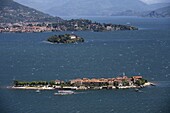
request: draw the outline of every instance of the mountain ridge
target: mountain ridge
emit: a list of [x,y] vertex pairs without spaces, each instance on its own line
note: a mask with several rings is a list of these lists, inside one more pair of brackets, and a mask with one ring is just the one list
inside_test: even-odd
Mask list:
[[26,1],[20,0],[14,0],[25,5],[35,8],[51,15],[64,17],[67,16],[75,17],[94,16],[139,16],[144,15],[150,12],[160,8],[168,6],[170,3],[162,3],[148,4],[144,2],[141,0],[104,0],[106,1],[100,0],[94,0],[90,1],[84,0],[52,0],[48,1],[38,0],[30,0]]
[[[109,16],[115,12],[124,11],[125,9],[129,10],[129,8],[127,8],[127,4],[128,4],[131,10],[140,10],[147,9],[147,4],[144,3],[140,1],[132,0],[131,1],[127,0],[119,1],[121,0],[104,0],[106,1],[100,0],[95,0],[91,1],[83,0],[75,0],[73,1],[71,0],[61,6],[51,8],[46,12],[51,12],[50,14],[54,15],[65,16]],[[139,7],[142,5],[144,7]]]
[[34,9],[20,4],[12,0],[1,0],[0,9],[0,23],[8,23],[25,22],[45,22],[58,21],[62,21],[62,19],[58,17],[54,17]]
[[150,12],[142,16],[147,17],[157,17],[155,18],[164,17],[170,17],[170,4],[169,6],[161,8],[158,9]]

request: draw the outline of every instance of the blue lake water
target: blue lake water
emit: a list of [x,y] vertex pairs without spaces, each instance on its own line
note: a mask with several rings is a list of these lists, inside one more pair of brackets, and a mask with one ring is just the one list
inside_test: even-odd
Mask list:
[[[103,32],[76,32],[74,33],[84,38],[86,43],[72,44],[51,44],[46,42],[47,38],[52,35],[57,34],[72,33],[70,32],[58,32],[36,33],[0,33],[0,92],[0,111],[3,113],[106,113],[136,113],[134,112],[143,113],[170,113],[170,34],[170,19],[131,18],[111,17],[88,17],[95,21],[101,22],[123,24],[129,23],[139,27],[140,31],[125,31]],[[156,87],[150,87],[142,89],[142,93],[136,93],[133,89],[123,90],[80,91],[78,94],[66,96],[55,96],[53,95],[55,91],[43,91],[40,93],[35,93],[35,91],[29,90],[25,91],[4,89],[4,87],[11,85],[13,79],[30,81],[37,80],[53,80],[57,79],[66,80],[85,77],[94,78],[105,77],[103,78],[114,77],[121,75],[125,72],[128,77],[140,74],[145,78],[158,84]]]

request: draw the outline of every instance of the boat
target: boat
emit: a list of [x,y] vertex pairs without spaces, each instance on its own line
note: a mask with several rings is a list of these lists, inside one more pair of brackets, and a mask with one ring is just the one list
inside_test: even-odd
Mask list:
[[136,88],[135,91],[136,92],[144,92],[140,90],[141,89]]
[[70,90],[60,90],[56,93],[53,94],[56,95],[68,95],[75,94],[75,92]]
[[135,91],[138,92],[140,90],[136,88],[135,87]]
[[151,86],[156,86],[156,84],[152,83],[151,82]]
[[36,89],[36,93],[40,93],[40,92],[39,88],[37,91]]
[[132,23],[128,22],[125,24],[129,25]]

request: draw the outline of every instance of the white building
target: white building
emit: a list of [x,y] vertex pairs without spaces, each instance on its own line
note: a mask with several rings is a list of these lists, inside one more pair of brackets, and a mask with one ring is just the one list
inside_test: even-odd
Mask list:
[[71,40],[72,39],[76,39],[77,36],[75,35],[70,35]]

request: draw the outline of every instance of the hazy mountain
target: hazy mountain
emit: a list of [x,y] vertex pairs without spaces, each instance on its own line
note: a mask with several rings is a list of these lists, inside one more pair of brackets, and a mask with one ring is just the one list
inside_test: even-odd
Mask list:
[[120,12],[116,13],[114,13],[110,16],[140,16],[144,14],[146,12],[148,13],[148,11],[138,11],[131,10],[128,10]]
[[31,8],[27,7],[15,2],[12,0],[0,0],[0,23],[7,22],[26,22],[30,21],[33,22],[37,21],[41,22],[50,21],[62,21],[62,19],[58,17],[53,17],[47,14],[45,14],[41,12]]
[[52,7],[57,7],[62,5],[69,1],[70,0],[13,0],[15,1],[26,6],[28,6],[32,8],[37,9],[37,10],[45,12]]
[[155,3],[157,4],[153,4],[147,5],[153,10],[154,10],[165,7],[170,6],[170,3]]
[[148,7],[144,10],[130,10],[120,11],[116,13],[114,11],[113,14],[110,16],[145,16],[150,13],[152,13],[150,12],[164,7],[170,6],[170,3],[158,3],[154,4],[150,4],[144,7]]
[[111,15],[111,14],[127,10],[137,10],[139,11],[150,10],[150,9],[147,4],[144,3],[139,0],[87,0],[68,0],[67,2],[59,6],[55,7],[55,6],[47,10],[46,12],[48,12],[53,15],[66,16],[104,16]]
[[[154,1],[140,0],[14,0],[20,3],[30,7],[35,8],[51,15],[60,16],[108,16],[112,15],[123,16],[136,16],[144,14],[149,11],[149,12],[157,9],[160,8],[167,6],[168,3],[164,3],[162,2],[158,3]],[[149,4],[147,3],[152,3],[152,2],[157,4]]]
[[145,15],[143,16],[148,17],[170,17],[170,6],[166,6],[168,7],[165,7],[152,11]]

